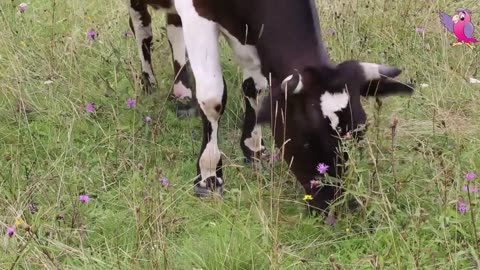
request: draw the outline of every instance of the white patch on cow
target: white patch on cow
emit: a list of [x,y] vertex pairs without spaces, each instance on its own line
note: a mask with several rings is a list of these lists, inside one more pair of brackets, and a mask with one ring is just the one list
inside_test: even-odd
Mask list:
[[374,63],[370,63],[362,62],[364,63],[360,63],[364,71],[365,76],[367,80],[375,80],[380,78],[381,76],[379,70],[379,65]]
[[183,35],[183,31],[182,27],[177,26],[173,25],[167,25],[166,27],[167,33],[167,37],[172,47],[173,57],[175,61],[177,61],[180,66],[184,66],[186,63],[186,52],[185,43]]
[[210,140],[207,144],[200,158],[199,163],[202,181],[199,184],[205,188],[206,184],[203,180],[211,176],[216,177],[216,171],[217,165],[221,157],[221,153],[219,149],[217,141],[218,125],[218,121],[210,121],[212,128],[212,132]]
[[221,99],[223,95],[223,81],[220,58],[218,39],[219,32],[218,25],[214,22],[199,16],[193,4],[192,0],[175,0],[176,9],[182,20],[184,39],[189,60],[196,83],[196,95],[199,103],[214,98]]
[[155,84],[155,79],[153,75],[152,65],[146,60],[142,50],[143,44],[143,40],[152,37],[152,30],[151,25],[143,26],[141,19],[141,13],[137,11],[133,8],[129,6],[129,13],[132,20],[133,27],[135,32],[135,37],[141,61],[142,71],[147,73],[149,76],[150,83]]
[[251,137],[245,139],[244,142],[247,147],[252,151],[254,152],[258,152],[264,149],[264,146],[261,145],[262,134],[262,130],[260,125],[255,125],[255,126],[252,132],[251,133]]
[[200,107],[210,123],[212,128],[209,140],[199,159],[199,164],[201,175],[201,180],[200,185],[204,187],[205,179],[211,176],[216,176],[216,167],[221,158],[221,154],[217,143],[218,123],[221,114],[217,112],[218,105],[222,105],[222,99],[224,91],[224,86],[221,66],[218,40],[219,32],[219,28],[216,23],[201,17],[197,12],[193,4],[193,0],[175,0],[175,7],[182,20],[184,40],[191,67],[196,81],[196,96]]
[[234,53],[236,60],[243,70],[243,80],[251,78],[254,80],[255,86],[257,90],[262,90],[267,89],[268,85],[268,81],[263,75],[261,71],[261,63],[258,54],[257,50],[254,46],[241,44],[239,40],[232,35],[224,28],[219,28],[227,40]]
[[349,102],[349,95],[345,88],[342,93],[335,93],[325,92],[320,98],[320,104],[324,118],[328,117],[331,123],[330,124],[333,130],[335,130],[339,123],[339,119],[335,112],[341,111],[341,110],[346,108]]
[[173,85],[173,93],[176,98],[186,98],[184,97],[192,98],[192,93],[191,89],[187,88],[182,82],[183,81],[179,81]]

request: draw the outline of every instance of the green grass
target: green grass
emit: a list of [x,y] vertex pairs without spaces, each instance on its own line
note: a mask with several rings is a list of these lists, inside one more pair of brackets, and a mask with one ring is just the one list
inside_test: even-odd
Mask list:
[[[363,100],[371,123],[362,154],[354,155],[350,172],[345,178],[346,198],[356,198],[363,207],[350,212],[341,200],[335,207],[339,214],[337,225],[330,226],[305,214],[302,191],[282,162],[259,173],[243,166],[239,142],[242,119],[241,72],[230,59],[232,54],[223,41],[223,68],[229,91],[229,98],[220,131],[221,148],[226,156],[224,169],[227,189],[224,201],[196,199],[192,194],[192,185],[201,138],[200,118],[182,121],[176,120],[174,104],[166,101],[173,74],[162,14],[154,13],[154,66],[161,90],[153,96],[142,96],[139,82],[140,64],[134,39],[122,37],[128,26],[126,7],[119,0],[92,1],[30,1],[27,12],[21,16],[16,10],[20,1],[0,1],[0,139],[0,269],[412,269],[479,269],[480,243],[475,243],[475,226],[480,220],[478,194],[471,194],[469,211],[461,216],[456,209],[456,201],[468,196],[461,188],[465,183],[462,176],[469,171],[480,171],[480,88],[465,81],[480,69],[480,50],[464,46],[449,48],[455,38],[440,26],[438,11],[452,14],[457,7],[472,8],[477,39],[480,35],[480,11],[474,0],[458,3],[410,1],[319,1],[322,29],[332,60],[343,61],[352,58],[398,66],[404,69],[402,80],[412,79],[430,86],[417,89],[412,98],[385,98],[379,114],[373,100]],[[10,238],[3,233],[16,219],[21,221],[15,236]],[[88,44],[85,33],[91,29],[99,31],[99,39],[92,45]],[[126,99],[136,96],[138,103],[134,110],[126,108]],[[97,114],[88,114],[84,108],[91,101],[97,105]],[[92,199],[87,205],[78,201],[79,194],[89,194]],[[165,190],[158,179],[164,175],[173,186]],[[390,126],[395,117],[399,120],[393,141]],[[27,209],[28,203],[35,203],[39,210],[32,215]],[[414,32],[417,25],[426,27],[425,35]],[[143,120],[149,114],[155,121],[147,126]],[[326,34],[328,27],[336,30],[334,37]],[[64,220],[55,220],[59,213],[65,213]],[[143,164],[143,171],[137,168],[138,162]]]

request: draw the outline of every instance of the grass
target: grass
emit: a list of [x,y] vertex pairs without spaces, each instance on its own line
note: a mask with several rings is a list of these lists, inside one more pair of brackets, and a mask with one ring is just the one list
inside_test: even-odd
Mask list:
[[[200,119],[176,120],[174,104],[165,100],[174,78],[161,14],[154,13],[154,66],[161,90],[153,96],[142,96],[139,82],[140,64],[134,39],[122,35],[128,28],[126,6],[115,0],[91,1],[30,1],[26,13],[17,13],[18,1],[0,1],[1,38],[0,50],[0,227],[3,232],[18,221],[15,236],[0,235],[0,269],[436,269],[479,269],[479,194],[462,192],[465,172],[480,171],[480,102],[480,88],[465,81],[468,77],[480,76],[480,51],[462,46],[449,48],[455,38],[440,26],[438,12],[453,13],[460,4],[417,1],[317,1],[325,40],[332,58],[337,62],[352,58],[398,66],[404,69],[402,80],[413,79],[417,85],[429,84],[409,98],[387,98],[379,108],[372,99],[363,102],[372,124],[364,144],[364,151],[350,161],[351,169],[344,180],[347,198],[355,198],[363,207],[351,212],[341,200],[333,207],[340,213],[334,227],[305,214],[302,191],[283,163],[276,163],[262,172],[254,172],[242,165],[239,142],[242,119],[241,71],[231,60],[231,52],[222,40],[223,68],[229,91],[227,110],[221,122],[220,146],[227,157],[224,171],[228,186],[224,201],[196,199],[191,193],[201,135]],[[473,1],[461,1],[462,7],[472,9],[477,39],[480,35],[480,11]],[[456,210],[458,199],[466,200],[470,209],[463,215]],[[86,31],[97,30],[100,36],[92,45],[87,42]],[[93,101],[98,109],[95,114],[86,113],[85,105]],[[83,205],[77,198],[82,194],[90,194],[91,202]],[[127,109],[126,100],[137,97],[137,108]],[[165,189],[159,181],[159,177],[167,177],[173,186]],[[425,27],[425,34],[415,33],[415,27]],[[39,208],[34,214],[29,211],[29,203]],[[328,27],[335,30],[335,36],[326,35]],[[143,122],[147,115],[152,117],[153,124]],[[391,130],[393,118],[399,121]],[[270,131],[265,131],[269,142]]]

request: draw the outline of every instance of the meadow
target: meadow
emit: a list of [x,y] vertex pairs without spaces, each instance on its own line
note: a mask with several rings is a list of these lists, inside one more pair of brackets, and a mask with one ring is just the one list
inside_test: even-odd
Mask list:
[[[379,105],[374,100],[362,100],[369,117],[370,128],[360,150],[352,147],[349,173],[344,178],[345,197],[332,207],[338,214],[334,225],[306,214],[303,192],[284,162],[276,161],[260,171],[254,171],[243,163],[239,142],[243,115],[241,72],[232,59],[231,51],[222,39],[223,68],[229,95],[226,112],[221,121],[220,147],[224,153],[225,198],[201,200],[193,196],[192,186],[201,139],[201,118],[177,120],[174,102],[167,100],[172,85],[173,71],[162,13],[154,13],[154,40],[153,63],[160,90],[151,96],[142,94],[140,82],[140,63],[134,38],[124,33],[129,30],[127,11],[123,1],[29,0],[24,13],[18,12],[20,1],[0,1],[0,244],[0,269],[364,269],[480,269],[480,196],[476,191],[480,178],[466,181],[465,174],[480,172],[480,84],[469,83],[469,78],[480,78],[480,45],[473,49],[464,46],[450,47],[455,38],[443,28],[438,17],[440,11],[452,15],[459,6],[474,11],[472,21],[476,26],[476,38],[480,37],[480,9],[476,0],[466,1],[317,0],[322,32],[331,57],[336,62],[352,59],[389,64],[403,69],[401,80],[415,82],[416,90],[412,97],[388,97]],[[272,147],[270,129],[264,127],[270,153],[277,150]],[[347,200],[354,199],[360,205],[354,211],[348,208]],[[93,42],[86,34],[93,29],[98,34]],[[136,106],[127,106],[128,99],[136,99]],[[96,110],[92,113],[87,104],[94,104]]]

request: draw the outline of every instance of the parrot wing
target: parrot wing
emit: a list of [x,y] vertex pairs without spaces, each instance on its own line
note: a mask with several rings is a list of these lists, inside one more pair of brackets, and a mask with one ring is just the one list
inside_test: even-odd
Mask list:
[[464,29],[464,33],[467,38],[473,38],[474,28],[473,24],[470,22],[466,24],[465,23]]
[[453,33],[454,31],[454,24],[452,20],[452,17],[442,12],[440,12],[440,20],[441,22],[445,27],[448,31]]

